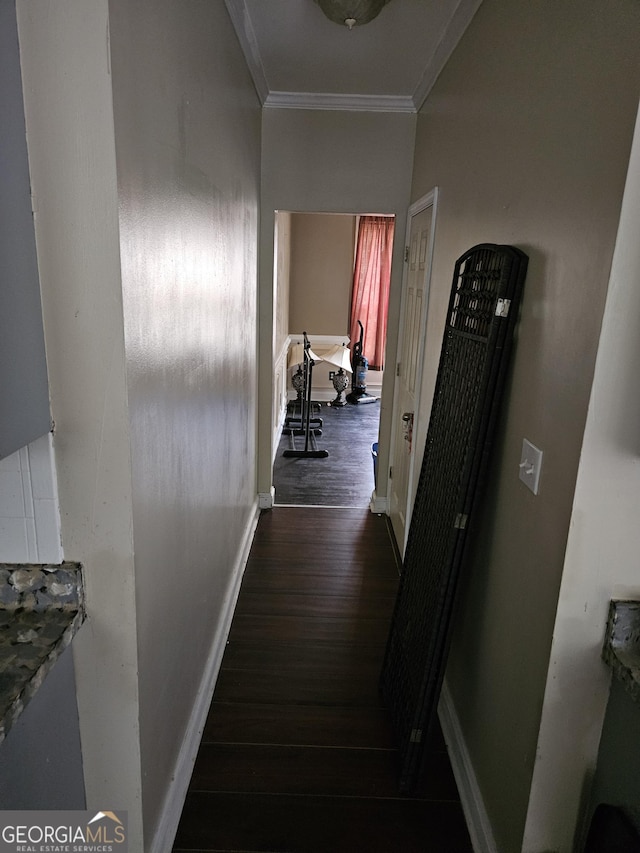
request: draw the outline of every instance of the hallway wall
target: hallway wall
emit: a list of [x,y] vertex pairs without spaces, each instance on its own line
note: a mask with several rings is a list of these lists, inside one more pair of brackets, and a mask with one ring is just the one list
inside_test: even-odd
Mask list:
[[260,152],[260,107],[224,4],[136,0],[18,0],[30,160],[36,211],[36,235],[41,279],[65,558],[84,563],[88,618],[73,644],[87,807],[128,810],[131,851],[165,849],[182,805],[180,785],[188,783],[190,753],[224,645],[224,628],[256,511],[256,376],[257,234]]
[[[489,484],[446,674],[499,851],[520,851],[529,798],[555,616],[579,458],[638,95],[640,10],[634,0],[616,0],[613,8],[600,0],[563,4],[517,0],[485,0],[437,82],[419,116],[412,195],[415,200],[436,184],[441,190],[436,237],[427,344],[427,364],[436,364],[454,261],[468,248],[479,242],[514,243],[530,256],[512,369]],[[517,479],[521,448],[525,436],[544,451],[540,493],[535,497]],[[576,800],[565,790],[542,790],[541,820],[546,820],[554,798],[570,835],[576,814]],[[546,837],[546,846],[530,848],[567,851],[566,838]],[[585,780],[575,777],[570,784],[578,791]]]
[[108,48],[108,0],[18,0],[17,7],[28,147],[52,415],[55,422],[54,439],[64,558],[83,563],[88,618],[72,643],[87,807],[128,809],[130,839],[142,849],[141,770],[139,755],[138,674],[131,504],[131,476],[120,276],[117,191]]
[[260,151],[260,108],[224,4],[164,0],[114,0],[109,4],[120,225],[125,338],[133,484],[133,530],[136,571],[143,810],[147,837],[158,824],[180,749],[212,650],[225,641],[219,636],[243,540],[255,511],[257,230]]
[[[580,809],[580,820],[591,818],[584,809],[591,777],[595,771],[596,796],[600,781],[596,759],[610,686],[613,718],[617,716],[619,703],[609,667],[602,662],[601,652],[610,599],[640,599],[640,580],[637,555],[640,550],[640,529],[637,523],[637,509],[640,504],[640,400],[636,391],[640,359],[640,344],[637,331],[640,318],[640,245],[637,238],[640,219],[640,113],[637,120],[612,264],[579,467],[548,670],[532,795],[528,810],[524,849],[532,852],[549,846],[548,839],[570,846],[566,814]],[[610,740],[605,721],[600,752],[605,777],[615,760],[609,751],[622,748],[623,731],[618,731],[618,746]],[[631,716],[626,748],[629,764],[637,768],[633,731],[639,728]],[[618,763],[619,790],[633,787],[627,771]],[[575,782],[584,781],[582,790]]]

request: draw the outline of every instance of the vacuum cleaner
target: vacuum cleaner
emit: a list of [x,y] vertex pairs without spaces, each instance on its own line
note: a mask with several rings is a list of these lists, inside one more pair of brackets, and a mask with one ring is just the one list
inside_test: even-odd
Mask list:
[[359,404],[375,402],[377,398],[371,395],[366,392],[366,376],[368,368],[368,360],[363,354],[363,341],[364,329],[360,320],[357,320],[360,330],[359,340],[354,344],[352,354],[352,390],[347,396],[347,401],[352,404]]

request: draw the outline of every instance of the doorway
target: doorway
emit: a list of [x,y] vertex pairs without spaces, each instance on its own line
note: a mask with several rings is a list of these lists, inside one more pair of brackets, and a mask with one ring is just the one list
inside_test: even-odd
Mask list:
[[407,226],[406,250],[401,307],[401,318],[393,413],[389,512],[394,533],[400,552],[404,553],[423,454],[433,391],[433,377],[429,375],[427,383],[423,372],[430,283],[438,192],[436,188],[410,206]]
[[[367,401],[343,406],[331,405],[339,396],[332,379],[338,368],[322,358],[332,347],[350,345],[349,328],[359,214],[276,211],[274,242],[274,401],[275,435],[272,482],[275,488],[275,505],[292,505],[368,507],[375,487],[374,470],[378,437],[383,370],[368,370],[366,374]],[[285,458],[284,450],[304,445],[304,437],[286,434],[286,422],[298,397],[291,383],[298,366],[290,363],[291,345],[302,342],[306,331],[312,352],[320,358],[314,362],[312,377],[313,417],[320,422],[317,435],[313,436],[317,447],[329,451],[326,458]],[[348,374],[348,385],[342,399],[351,391],[351,374]]]

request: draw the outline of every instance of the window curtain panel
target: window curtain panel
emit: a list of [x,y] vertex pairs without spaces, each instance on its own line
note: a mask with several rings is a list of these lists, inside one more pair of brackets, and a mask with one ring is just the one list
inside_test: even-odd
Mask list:
[[370,369],[383,370],[386,338],[392,253],[395,217],[362,216],[359,221],[351,305],[350,326],[351,350],[360,338],[359,320],[362,324],[364,329],[362,355],[368,359]]

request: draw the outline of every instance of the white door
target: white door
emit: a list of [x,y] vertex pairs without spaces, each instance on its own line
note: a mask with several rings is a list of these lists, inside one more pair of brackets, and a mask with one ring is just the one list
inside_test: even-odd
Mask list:
[[420,408],[420,394],[433,240],[437,191],[434,190],[411,207],[409,213],[407,251],[403,282],[402,313],[396,370],[392,435],[389,505],[392,525],[399,549],[404,552],[419,470],[415,470],[421,462],[423,449],[416,446],[415,438],[418,428],[417,418]]

